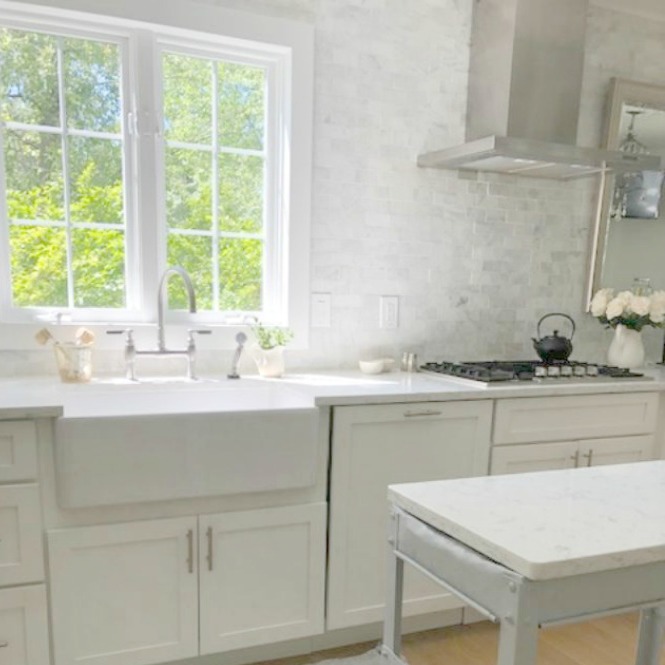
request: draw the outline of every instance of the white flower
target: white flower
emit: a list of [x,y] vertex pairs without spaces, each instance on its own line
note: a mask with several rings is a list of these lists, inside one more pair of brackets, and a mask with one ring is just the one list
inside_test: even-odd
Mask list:
[[616,295],[616,299],[621,302],[624,307],[628,307],[634,295],[630,290],[620,292]]
[[608,303],[605,314],[608,320],[611,320],[618,317],[622,315],[624,311],[625,300],[617,296]]
[[614,293],[613,289],[609,288],[605,288],[599,290],[593,297],[590,306],[591,313],[595,317],[599,317],[605,315],[606,309],[609,302],[612,298]]
[[653,323],[658,324],[665,322],[665,291],[655,291],[650,298],[650,303],[649,318]]
[[651,306],[651,298],[648,296],[637,296],[633,295],[628,306],[630,311],[631,311],[639,316],[645,316],[649,314]]

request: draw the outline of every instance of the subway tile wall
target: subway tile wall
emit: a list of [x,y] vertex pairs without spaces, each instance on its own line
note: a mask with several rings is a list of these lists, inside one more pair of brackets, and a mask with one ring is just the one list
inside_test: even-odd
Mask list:
[[[602,362],[612,334],[582,312],[596,184],[593,180],[564,183],[510,176],[482,175],[416,168],[417,153],[463,142],[472,0],[207,0],[210,5],[311,22],[316,30],[314,153],[312,216],[311,291],[332,294],[332,328],[311,330],[309,351],[289,351],[289,368],[339,368],[355,366],[359,356],[398,356],[405,350],[418,352],[422,359],[535,358],[531,342],[539,317],[554,310],[569,313],[578,322],[573,358]],[[579,142],[598,146],[608,79],[614,75],[665,84],[665,25],[594,7],[590,8],[585,76]],[[380,295],[400,296],[400,320],[398,330],[378,329]],[[5,371],[20,367],[38,370],[46,361],[44,353],[4,353]],[[226,370],[229,354],[201,352],[202,370]],[[99,353],[98,367],[114,370],[121,365],[121,353]],[[645,332],[651,359],[658,356],[663,332]]]

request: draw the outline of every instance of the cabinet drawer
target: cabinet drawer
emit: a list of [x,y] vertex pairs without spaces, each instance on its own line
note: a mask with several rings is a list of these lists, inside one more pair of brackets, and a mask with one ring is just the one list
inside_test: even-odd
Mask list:
[[0,664],[5,665],[45,665],[49,663],[46,600],[46,593],[44,585],[28,586],[0,590]]
[[34,423],[27,421],[6,421],[0,423],[0,482],[23,480],[31,480],[37,478],[36,432]]
[[33,483],[23,485],[9,485],[0,487],[0,586],[40,581],[44,578],[43,559],[42,528],[38,486]]
[[498,400],[496,405],[493,436],[493,444],[503,444],[570,440],[654,433],[658,406],[658,393],[634,393],[630,394],[610,394],[527,398]]

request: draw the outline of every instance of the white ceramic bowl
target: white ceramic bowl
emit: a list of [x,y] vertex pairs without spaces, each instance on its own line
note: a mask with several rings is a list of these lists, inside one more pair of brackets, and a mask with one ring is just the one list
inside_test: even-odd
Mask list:
[[379,359],[375,360],[359,360],[359,367],[361,371],[366,374],[378,374],[384,372],[384,359]]

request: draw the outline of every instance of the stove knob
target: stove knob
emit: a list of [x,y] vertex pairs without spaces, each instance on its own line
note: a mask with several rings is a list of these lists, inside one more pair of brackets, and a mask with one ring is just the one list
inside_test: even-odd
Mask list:
[[545,366],[541,365],[537,365],[534,369],[534,373],[536,377],[542,378],[547,376],[547,369]]
[[560,367],[560,375],[563,377],[571,377],[573,374],[573,368],[569,365],[564,365]]
[[575,365],[573,368],[573,374],[577,377],[583,377],[587,375],[587,367],[584,365]]
[[599,369],[597,365],[587,365],[586,370],[586,375],[589,376],[594,376],[594,377],[599,375]]
[[550,366],[548,367],[547,368],[547,376],[550,377],[558,377],[561,375],[560,372],[560,367],[558,366]]

